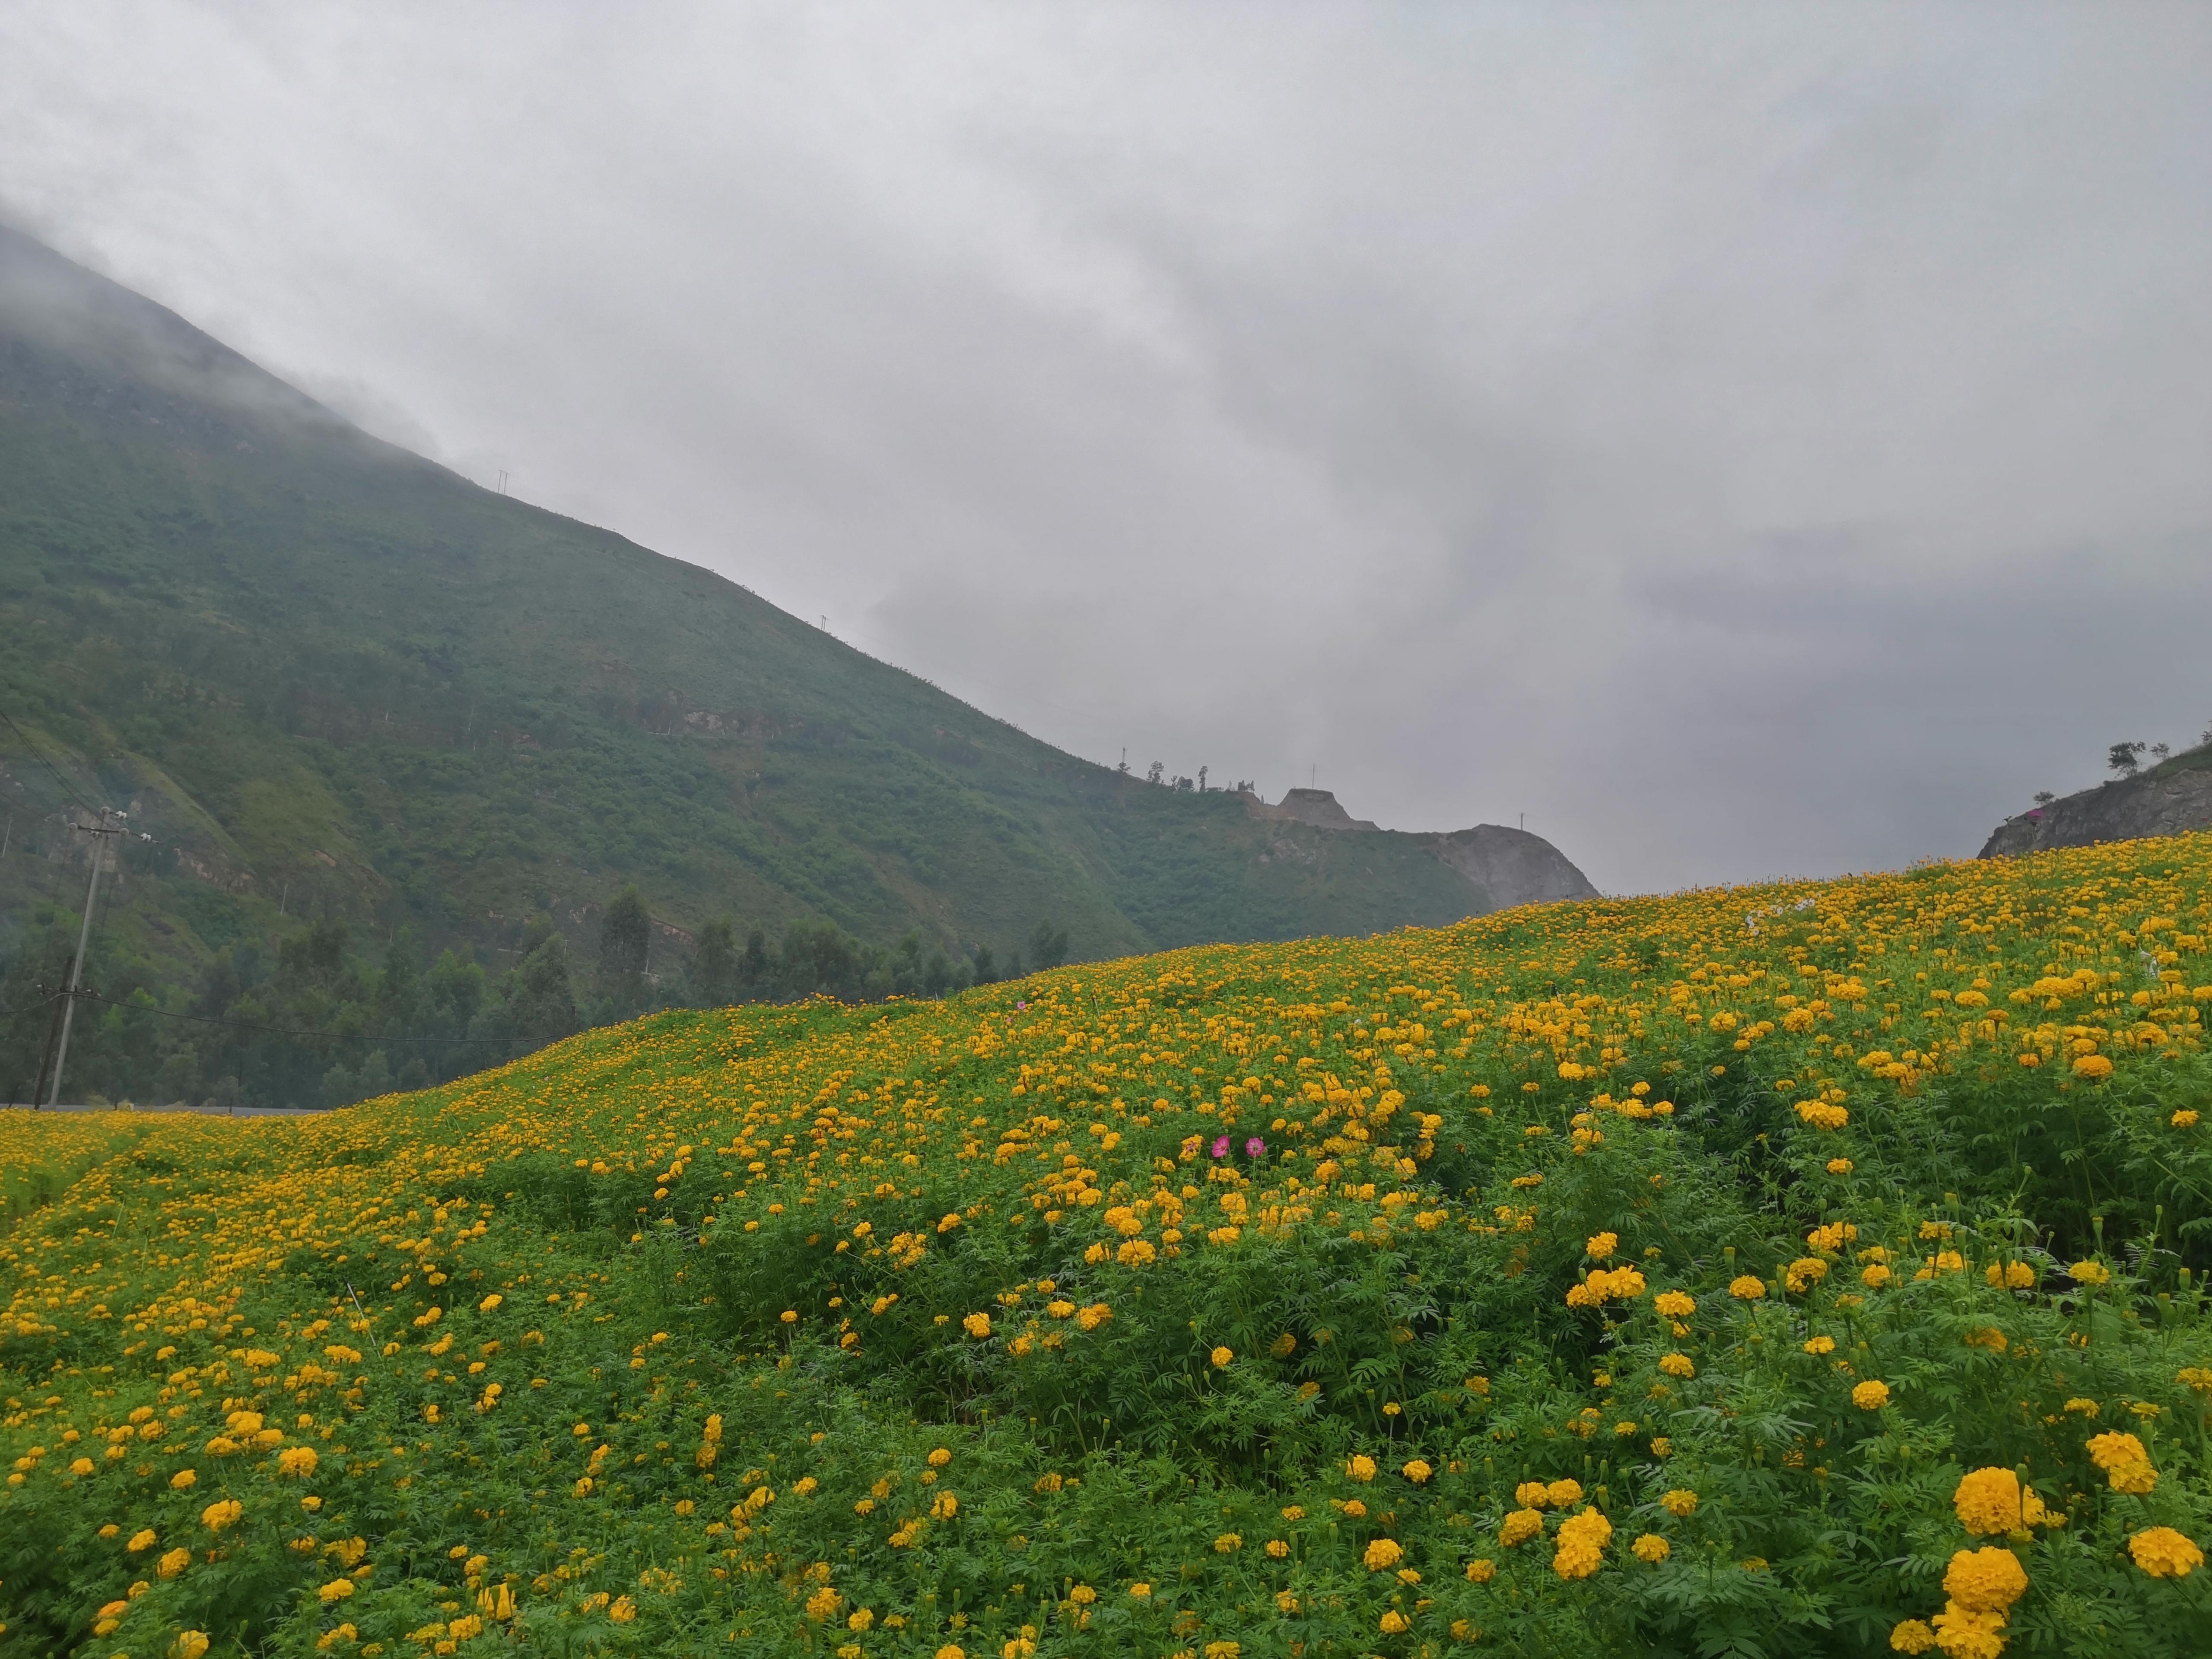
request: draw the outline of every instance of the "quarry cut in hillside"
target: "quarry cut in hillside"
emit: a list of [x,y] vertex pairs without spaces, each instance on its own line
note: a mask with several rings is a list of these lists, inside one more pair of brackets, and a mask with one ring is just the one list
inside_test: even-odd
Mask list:
[[[1600,895],[1581,871],[1544,837],[1507,826],[1480,824],[1468,829],[1437,834],[1414,834],[1408,838],[1482,892],[1490,910],[1510,908],[1521,904],[1594,898]],[[1274,805],[1248,796],[1247,811],[1255,817],[1349,833],[1389,834],[1370,821],[1353,818],[1329,790],[1293,787]]]
[[2212,744],[2189,750],[2136,776],[2112,781],[2038,806],[2006,820],[1992,833],[1978,855],[1984,859],[2112,842],[2183,835],[2212,828]]

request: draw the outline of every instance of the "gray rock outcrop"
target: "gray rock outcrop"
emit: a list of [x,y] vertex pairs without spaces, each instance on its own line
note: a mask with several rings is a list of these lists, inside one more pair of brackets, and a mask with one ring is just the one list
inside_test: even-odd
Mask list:
[[2188,750],[2136,777],[2114,781],[2048,803],[2005,820],[1989,838],[1978,856],[1988,858],[2097,843],[2185,834],[2212,828],[2212,744]]
[[[1451,832],[1403,835],[1477,890],[1470,905],[1476,915],[1528,903],[1593,898],[1600,896],[1583,873],[1545,838],[1512,827],[1486,824]],[[1346,833],[1399,835],[1404,832],[1384,831],[1370,821],[1352,818],[1329,790],[1293,787],[1279,803],[1270,805],[1252,795],[1246,798],[1246,810],[1252,817]]]
[[1504,908],[1524,903],[1593,898],[1600,895],[1583,873],[1545,838],[1510,827],[1486,824],[1431,837],[1433,855],[1489,895],[1495,908]]

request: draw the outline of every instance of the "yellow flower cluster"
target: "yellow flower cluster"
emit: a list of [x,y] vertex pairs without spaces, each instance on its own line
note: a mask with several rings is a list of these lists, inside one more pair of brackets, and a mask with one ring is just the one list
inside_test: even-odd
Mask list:
[[2147,1495],[2154,1490],[2158,1478],[2144,1445],[2131,1433],[2108,1431],[2092,1437],[2086,1445],[2094,1463],[2105,1473],[2113,1491],[2136,1496]]
[[[1525,1602],[1601,1571],[1613,1527],[1599,1509],[1670,1488],[1627,1552],[1668,1582],[1718,1453],[1700,1422],[1742,1410],[1753,1367],[1808,1425],[1760,1473],[1809,1504],[1856,1465],[1853,1444],[1941,1414],[1942,1393],[1880,1381],[1929,1375],[1882,1346],[1911,1327],[1936,1328],[1965,1375],[2057,1379],[2018,1421],[2074,1459],[2079,1416],[2132,1422],[2087,1443],[2109,1491],[2070,1498],[2104,1550],[2192,1483],[2186,1429],[2212,1388],[2203,1352],[2172,1346],[2150,1388],[2093,1381],[2072,1340],[2100,1357],[2139,1276],[2096,1259],[2058,1266],[1944,1209],[1920,1237],[1887,1206],[1896,1141],[1978,1088],[2005,1086],[2117,1118],[2163,1159],[2197,1157],[2195,1114],[2141,1103],[2176,1066],[2204,1064],[2203,920],[2212,839],[1842,881],[1547,908],[1360,940],[1195,950],[1078,969],[933,1004],[672,1014],[598,1033],[441,1090],[301,1122],[9,1115],[0,1141],[0,1192],[60,1183],[0,1242],[0,1357],[9,1365],[6,1501],[98,1516],[115,1571],[76,1610],[73,1642],[144,1582],[180,1596],[210,1577],[201,1558],[272,1540],[337,1651],[339,1613],[380,1633],[386,1592],[338,1516],[377,1504],[468,1516],[509,1445],[544,1454],[547,1506],[682,1521],[693,1595],[790,1595],[830,1639],[894,1629],[917,1652],[941,1634],[859,1619],[790,1552],[800,1510],[834,1514],[919,1577],[939,1549],[989,1548],[1003,1510],[979,1475],[946,1491],[938,1459],[855,1480],[812,1440],[752,1443],[781,1410],[842,1438],[823,1376],[874,1381],[902,1364],[961,1407],[1034,1390],[1001,1424],[1065,1421],[1079,1443],[1019,1472],[1022,1506],[1076,1505],[1093,1476],[1080,1457],[1124,1431],[1080,1399],[1098,1356],[1142,1353],[1142,1395],[1334,1422],[1306,1503],[1340,1529],[1206,1516],[1190,1553],[1239,1573],[1338,1550],[1419,1627],[1417,1558],[1453,1582],[1462,1563],[1441,1517],[1512,1551],[1555,1528],[1555,1549],[1464,1561],[1468,1584],[1505,1577]],[[1566,1299],[1592,1364],[1537,1402],[1525,1381],[1470,1376],[1438,1333],[1428,1252],[1452,1244],[1493,1284]],[[1669,1231],[1714,1187],[1692,1133],[1738,1104],[1756,1112],[1806,1217],[1711,1271]],[[1406,1305],[1351,1330],[1353,1314],[1270,1309],[1255,1326],[1154,1313],[1185,1274],[1262,1299],[1276,1249],[1407,1287]],[[638,1561],[599,1590],[546,1563],[540,1589],[461,1565],[430,1650],[471,1619],[505,1624],[523,1591],[577,1617],[650,1626],[669,1592]],[[2017,1556],[1992,1547],[1954,1559],[1943,1613],[1899,1625],[1892,1644],[1995,1652],[2027,1579]],[[2014,1469],[1985,1467],[1960,1480],[1952,1509],[1970,1538],[2003,1540],[2065,1521]],[[2156,1526],[2128,1535],[2142,1594],[2202,1562],[2185,1533]],[[1159,1651],[1204,1650],[1206,1632],[1177,1630],[1163,1587]],[[1743,1521],[1745,1550],[1788,1554]],[[592,1252],[550,1242],[593,1228]]]

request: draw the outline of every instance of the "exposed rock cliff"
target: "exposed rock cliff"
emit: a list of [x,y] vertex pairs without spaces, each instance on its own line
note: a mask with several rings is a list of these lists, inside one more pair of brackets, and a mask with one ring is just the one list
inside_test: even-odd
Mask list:
[[1599,894],[1583,872],[1544,838],[1511,827],[1486,824],[1431,837],[1433,855],[1490,895],[1494,908],[1503,908],[1522,903],[1597,897]]
[[2212,745],[2203,745],[2173,757],[2148,772],[2060,799],[2006,820],[1990,836],[1979,854],[1986,858],[2095,843],[2178,835],[2212,828]]
[[1322,829],[1379,832],[1379,826],[1370,821],[1352,819],[1330,791],[1314,788],[1291,788],[1281,802],[1271,806],[1255,799],[1247,807],[1256,817],[1302,823]]
[[1255,817],[1295,823],[1336,831],[1386,836],[1413,843],[1463,878],[1476,891],[1470,904],[1477,915],[1526,903],[1595,897],[1598,892],[1578,869],[1545,839],[1521,830],[1487,824],[1448,833],[1409,835],[1381,830],[1373,822],[1352,818],[1330,791],[1296,787],[1273,805],[1248,796],[1247,811]]

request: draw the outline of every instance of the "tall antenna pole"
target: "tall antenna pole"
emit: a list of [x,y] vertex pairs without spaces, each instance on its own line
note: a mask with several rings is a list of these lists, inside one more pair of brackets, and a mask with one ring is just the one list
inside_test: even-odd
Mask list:
[[108,836],[120,832],[108,826],[109,809],[103,808],[98,826],[79,826],[95,837],[92,844],[92,869],[78,941],[64,1001],[62,1024],[47,1108],[52,1109],[58,1102],[72,1024],[75,1002],[80,990],[82,968]]

